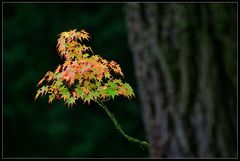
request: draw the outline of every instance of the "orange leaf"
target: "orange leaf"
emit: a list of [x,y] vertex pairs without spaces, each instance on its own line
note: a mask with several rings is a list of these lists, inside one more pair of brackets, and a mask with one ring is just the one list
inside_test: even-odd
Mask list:
[[58,73],[60,71],[61,67],[61,65],[59,65],[55,71],[55,73]]
[[45,77],[43,78],[38,82],[37,86],[38,86],[44,81]]

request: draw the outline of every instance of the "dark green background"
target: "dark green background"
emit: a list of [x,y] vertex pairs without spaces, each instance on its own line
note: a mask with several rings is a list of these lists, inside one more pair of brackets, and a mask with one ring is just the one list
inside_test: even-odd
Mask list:
[[3,3],[3,157],[148,157],[148,150],[143,150],[120,135],[107,115],[101,108],[95,104],[89,105],[78,102],[73,108],[68,108],[63,101],[55,101],[51,104],[47,104],[48,100],[47,97],[37,99],[34,103],[34,97],[36,93],[36,86],[39,81],[47,71],[53,71],[62,61],[56,52],[56,47],[58,35],[62,32],[71,29],[84,29],[91,34],[90,45],[95,53],[109,60],[115,60],[120,64],[125,75],[124,81],[129,82],[136,94],[136,98],[130,100],[120,97],[107,103],[108,108],[113,112],[127,134],[140,139],[145,139],[145,137],[141,115],[141,109],[138,98],[133,66],[132,56],[128,47],[126,26],[123,8],[123,4],[111,3],[92,4],[80,3],[68,4],[64,3],[60,4],[26,3]]

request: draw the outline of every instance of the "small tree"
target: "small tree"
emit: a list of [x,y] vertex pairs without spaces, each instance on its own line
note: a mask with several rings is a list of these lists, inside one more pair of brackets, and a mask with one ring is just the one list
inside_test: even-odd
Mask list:
[[89,105],[93,101],[103,108],[113,122],[115,126],[124,137],[128,140],[139,144],[143,147],[148,147],[149,145],[147,142],[136,139],[129,136],[125,134],[118,122],[113,115],[104,104],[103,102],[115,97],[115,96],[122,95],[130,99],[131,97],[135,96],[132,87],[127,83],[122,82],[121,78],[116,78],[113,76],[117,76],[124,77],[119,64],[114,61],[108,61],[99,56],[94,54],[91,48],[83,43],[90,38],[89,34],[83,30],[79,31],[79,32],[75,30],[77,29],[66,32],[62,32],[58,40],[57,49],[59,55],[65,59],[64,63],[58,66],[55,72],[48,71],[45,76],[40,80],[37,86],[42,85],[37,91],[35,98],[35,101],[39,95],[44,96],[42,95],[48,94],[50,103],[55,99],[63,99],[65,103],[69,106],[73,106],[78,99],[82,100],[84,104],[86,101]]

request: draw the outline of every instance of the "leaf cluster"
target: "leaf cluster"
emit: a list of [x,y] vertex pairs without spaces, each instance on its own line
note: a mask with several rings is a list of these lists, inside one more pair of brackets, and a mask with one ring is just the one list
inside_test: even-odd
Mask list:
[[[115,96],[121,95],[130,98],[134,96],[133,90],[129,84],[122,82],[121,78],[124,77],[120,66],[117,62],[113,61],[108,61],[98,55],[94,54],[90,46],[85,46],[84,41],[89,40],[90,36],[85,30],[78,31],[75,29],[67,32],[62,32],[59,36],[57,46],[57,51],[60,57],[64,58],[64,63],[58,66],[54,72],[48,71],[45,75],[39,82],[37,86],[39,87],[36,94],[35,99],[40,95],[42,96],[48,93],[50,103],[55,99],[63,99],[68,106],[72,106],[79,99],[89,104],[91,101],[104,100],[111,98],[114,99]],[[115,78],[116,76],[121,77],[119,78]]]

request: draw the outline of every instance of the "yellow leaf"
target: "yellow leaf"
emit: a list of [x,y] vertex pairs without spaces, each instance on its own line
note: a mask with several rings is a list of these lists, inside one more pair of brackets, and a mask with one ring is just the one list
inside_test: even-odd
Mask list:
[[40,88],[37,92],[37,94],[35,96],[35,100],[36,100],[41,92]]

